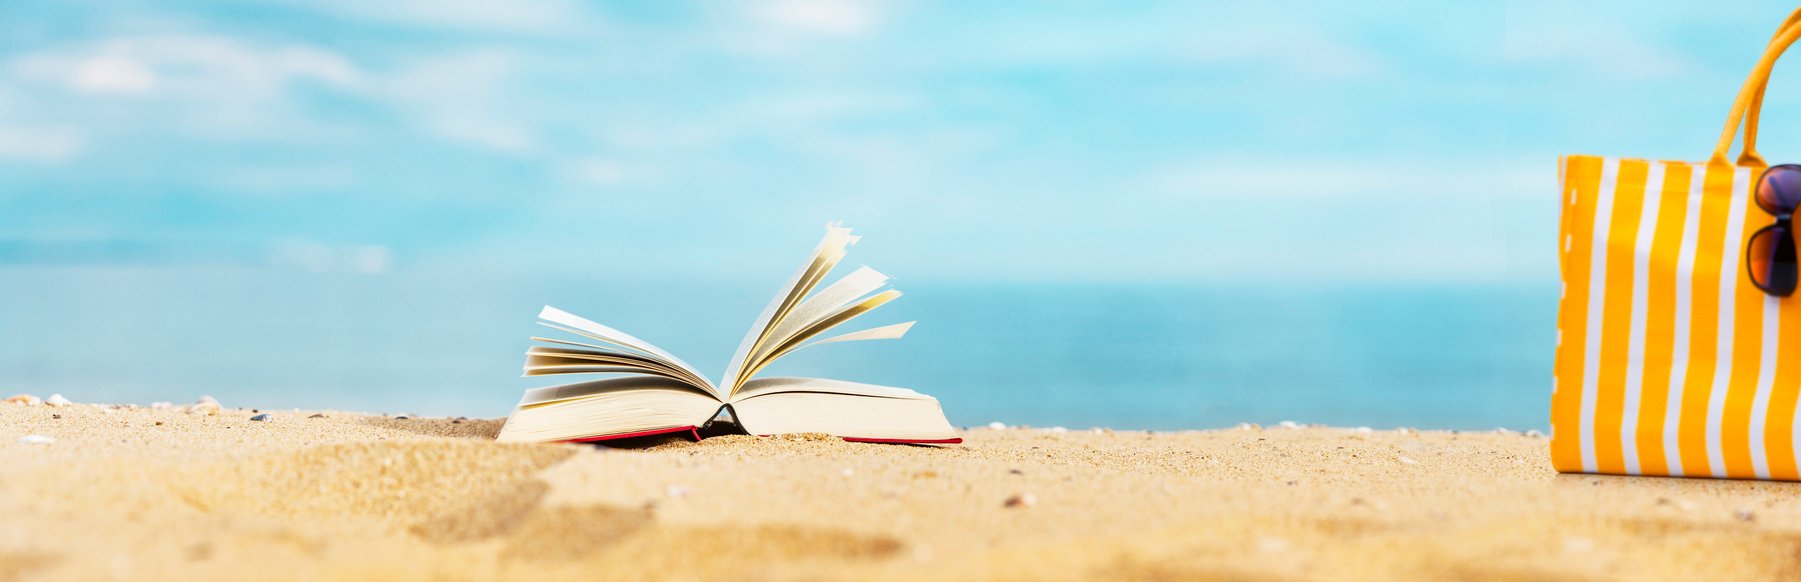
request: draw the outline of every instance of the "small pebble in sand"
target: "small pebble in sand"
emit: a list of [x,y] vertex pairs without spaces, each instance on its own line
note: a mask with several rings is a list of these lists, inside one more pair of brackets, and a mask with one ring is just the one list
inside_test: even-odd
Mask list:
[[1404,456],[1397,456],[1397,460],[1404,464],[1411,465],[1417,465],[1418,462],[1408,457]]
[[396,415],[394,418],[397,420],[408,420],[410,417],[404,414],[400,414],[402,415]]
[[1025,473],[1020,469],[1015,468],[1013,469],[1009,469],[1009,474],[1016,475],[1022,475]]
[[1047,432],[1054,434],[1063,434],[1068,432],[1068,429],[1066,427],[1058,426],[1054,426],[1047,429],[1046,428]]
[[23,445],[47,445],[55,443],[55,439],[48,436],[32,434],[20,437],[16,442]]
[[19,394],[6,398],[5,402],[9,404],[28,406],[34,406],[42,403],[42,399],[33,395],[25,394]]
[[1284,429],[1297,429],[1302,428],[1300,424],[1290,420],[1283,420],[1278,423],[1277,426]]
[[988,424],[987,428],[991,430],[1004,430],[1008,427],[1006,424],[999,421],[995,421]]
[[44,399],[43,403],[48,406],[55,407],[65,407],[73,404],[70,400],[59,394],[53,394],[49,397]]
[[1353,429],[1353,432],[1360,434],[1371,434],[1375,431],[1370,427],[1364,426],[1360,426]]
[[156,410],[172,408],[173,406],[171,402],[153,402],[150,406],[151,409]]
[[218,401],[209,395],[203,395],[192,405],[188,407],[187,413],[192,414],[202,414],[210,416],[217,415],[220,411],[222,407]]
[[269,414],[263,413],[265,414],[257,414],[251,417],[249,420],[254,421],[267,421],[272,420],[272,416]]
[[326,415],[319,413],[315,413],[306,418],[312,419],[321,418],[326,418]]
[[1532,429],[1525,432],[1524,435],[1525,436],[1533,438],[1541,438],[1546,437],[1544,433],[1536,429]]
[[60,419],[62,418],[60,414],[53,414],[51,419]]
[[451,420],[452,424],[460,424],[466,421],[468,419],[465,417],[458,417]]
[[1752,511],[1744,509],[1739,509],[1734,512],[1734,516],[1736,520],[1747,522],[1755,521],[1756,517]]
[[1003,506],[1007,508],[1016,508],[1029,507],[1035,505],[1037,501],[1036,497],[1029,493],[1020,493],[1009,496],[1003,503]]
[[1257,430],[1261,429],[1261,426],[1254,423],[1242,422],[1235,426],[1239,430]]
[[1673,507],[1680,510],[1687,511],[1693,508],[1693,504],[1681,498],[1675,498],[1659,497],[1656,501],[1656,505]]
[[1521,434],[1519,432],[1503,427],[1494,429],[1493,433],[1500,435],[1512,436]]

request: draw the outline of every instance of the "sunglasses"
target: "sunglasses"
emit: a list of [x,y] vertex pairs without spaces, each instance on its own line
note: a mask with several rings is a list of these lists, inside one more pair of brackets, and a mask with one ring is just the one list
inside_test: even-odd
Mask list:
[[1776,222],[1757,231],[1752,237],[1747,248],[1747,267],[1752,283],[1767,294],[1784,297],[1792,295],[1796,291],[1798,274],[1795,234],[1791,222],[1792,215],[1801,204],[1801,165],[1786,164],[1769,167],[1762,175],[1756,184],[1755,199],[1759,207],[1776,217]]

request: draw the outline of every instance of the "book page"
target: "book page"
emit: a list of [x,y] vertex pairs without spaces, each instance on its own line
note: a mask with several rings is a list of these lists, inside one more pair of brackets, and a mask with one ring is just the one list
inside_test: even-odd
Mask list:
[[873,328],[843,334],[829,338],[812,341],[789,350],[788,353],[816,345],[831,343],[859,341],[901,339],[917,321],[906,322]]
[[635,376],[529,390],[495,439],[501,442],[536,442],[576,440],[704,424],[722,405],[711,392],[682,381],[646,376]]
[[581,398],[609,392],[645,390],[663,390],[685,392],[711,396],[708,392],[693,386],[683,381],[665,378],[640,376],[624,378],[612,378],[537,388],[527,390],[517,406],[528,407]]
[[749,433],[759,435],[811,432],[819,432],[850,438],[929,442],[955,442],[957,435],[946,419],[937,399],[906,389],[809,378],[779,378],[748,382],[731,405],[742,427]]
[[747,376],[746,370],[751,367],[750,357],[768,337],[770,331],[844,256],[846,247],[861,238],[850,234],[852,230],[833,223],[827,225],[825,234],[808,263],[795,273],[760,314],[735,352],[718,387],[727,398]]
[[663,377],[679,381],[686,382],[685,378],[634,367],[602,364],[550,364],[528,366],[524,372],[524,376],[531,377],[566,374],[620,374],[651,375]]
[[[535,336],[529,337],[530,341],[554,344],[587,348],[601,352],[614,353],[627,353],[618,348],[572,341],[568,340]],[[541,324],[556,329],[565,329],[560,326]]]
[[910,389],[820,378],[782,377],[754,379],[745,383],[733,399],[734,403],[760,396],[784,392],[817,392],[886,398],[933,399],[931,397]]
[[638,353],[604,350],[596,350],[550,346],[531,346],[527,352],[528,359],[573,359],[603,361],[658,369],[680,374],[681,371],[658,359]]
[[716,393],[720,392],[698,370],[672,354],[633,336],[550,306],[545,306],[538,317],[547,322],[541,324],[616,345],[639,352],[648,357],[679,371],[698,386]]
[[804,300],[771,329],[766,340],[747,359],[752,369],[769,354],[792,338],[794,334],[827,318],[868,294],[878,290],[887,284],[889,277],[866,266],[849,274]]
[[844,323],[899,297],[901,293],[896,290],[888,290],[870,297],[854,305],[844,308],[820,321],[800,331],[780,345],[774,347],[769,355],[758,360],[743,376],[747,379],[784,355],[791,352],[808,339]]
[[[618,372],[656,375],[693,383],[686,375],[657,361],[641,355],[606,351],[588,351],[538,346],[528,349],[524,375],[531,376],[565,373],[611,373]],[[617,368],[620,370],[584,370],[595,367]]]

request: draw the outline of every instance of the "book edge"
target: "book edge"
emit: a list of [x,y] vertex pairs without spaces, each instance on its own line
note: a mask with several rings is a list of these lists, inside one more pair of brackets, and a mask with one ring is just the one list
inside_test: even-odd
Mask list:
[[630,438],[687,432],[692,439],[697,442],[701,440],[697,426],[690,425],[679,427],[599,436],[565,440],[560,442],[573,443],[589,443]]
[[852,437],[840,437],[843,441],[850,442],[884,444],[961,444],[964,440],[960,437],[955,437],[943,439],[890,439],[874,438]]

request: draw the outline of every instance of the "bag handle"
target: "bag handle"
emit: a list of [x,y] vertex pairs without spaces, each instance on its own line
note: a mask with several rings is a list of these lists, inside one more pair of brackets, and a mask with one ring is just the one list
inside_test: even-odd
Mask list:
[[1761,156],[1756,154],[1754,148],[1756,127],[1765,89],[1775,63],[1787,48],[1801,38],[1801,27],[1795,24],[1801,20],[1801,9],[1797,9],[1784,23],[1767,47],[1765,52],[1749,75],[1735,100],[1722,133],[1708,162],[1711,165],[1729,165],[1728,152],[1737,132],[1740,122],[1744,122],[1747,129],[1747,147],[1737,163],[1762,162]]
[[[1752,165],[1765,166],[1769,165],[1755,150],[1761,110],[1768,83],[1767,75],[1761,82],[1757,84],[1745,115],[1745,131],[1743,151],[1737,161],[1737,165]],[[1801,23],[1801,8],[1791,13],[1772,38],[1766,50],[1774,48],[1785,32]]]

